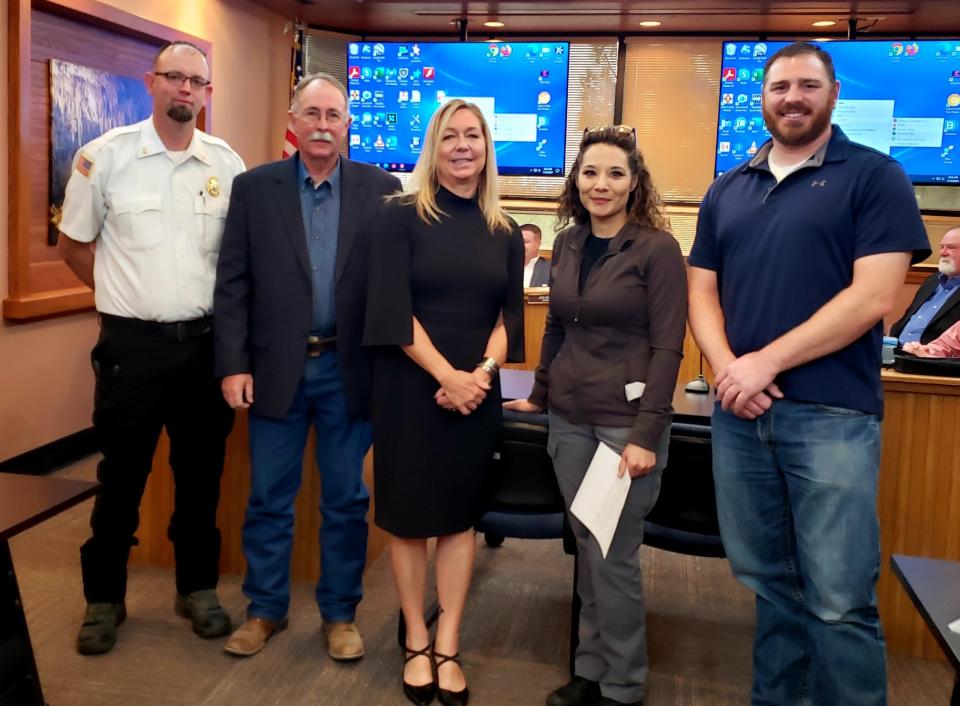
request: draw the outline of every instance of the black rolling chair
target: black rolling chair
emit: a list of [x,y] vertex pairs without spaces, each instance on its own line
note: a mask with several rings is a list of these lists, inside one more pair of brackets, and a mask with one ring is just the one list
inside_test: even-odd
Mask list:
[[711,557],[725,557],[718,524],[712,469],[711,428],[706,425],[675,422],[672,426],[667,466],[664,470],[658,500],[646,519],[644,529],[644,543],[655,548],[691,555]]
[[486,512],[476,526],[477,531],[483,532],[488,546],[497,547],[508,537],[529,539],[558,538],[563,536],[564,516],[564,504],[556,480],[551,460],[546,451],[548,428],[547,415],[525,413],[505,410],[500,447],[493,459]]

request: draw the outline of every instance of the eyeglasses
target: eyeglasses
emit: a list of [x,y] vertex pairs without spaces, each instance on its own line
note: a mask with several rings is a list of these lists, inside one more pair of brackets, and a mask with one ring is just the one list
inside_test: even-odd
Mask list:
[[584,129],[582,140],[585,140],[588,135],[599,134],[606,132],[611,132],[617,135],[630,135],[634,144],[637,145],[636,136],[636,129],[630,125],[621,125],[590,127]]
[[310,108],[298,113],[304,121],[315,124],[320,122],[321,118],[325,116],[328,124],[339,124],[344,120],[344,116],[339,111],[333,110],[329,110],[325,113],[321,110],[313,108]]
[[184,85],[188,80],[193,89],[198,90],[210,85],[211,81],[199,76],[188,76],[180,72],[173,71],[169,72],[154,72],[154,75],[162,77],[175,86],[180,87]]

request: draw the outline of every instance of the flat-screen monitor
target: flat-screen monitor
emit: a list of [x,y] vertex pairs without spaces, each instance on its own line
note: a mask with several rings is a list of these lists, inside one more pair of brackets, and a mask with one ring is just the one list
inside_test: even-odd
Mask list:
[[494,42],[472,43],[390,42],[352,42],[347,45],[348,86],[353,120],[349,134],[349,158],[396,172],[411,172],[421,151],[428,122],[438,107],[447,101],[458,97],[478,105],[493,132],[498,170],[501,175],[562,176],[564,167],[569,47],[568,42]]
[[[870,146],[898,160],[915,184],[960,184],[960,40],[858,40],[825,42],[821,46],[832,55],[840,88],[839,100],[833,118],[851,140]],[[769,135],[764,125],[761,108],[761,85],[765,60],[789,42],[728,41],[723,43],[715,174],[719,175],[752,156]]]

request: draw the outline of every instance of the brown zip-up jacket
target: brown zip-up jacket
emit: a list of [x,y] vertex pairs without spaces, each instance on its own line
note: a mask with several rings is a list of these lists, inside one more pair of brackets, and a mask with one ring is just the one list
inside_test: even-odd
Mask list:
[[[607,253],[596,263],[585,282],[582,294],[577,291],[584,244],[590,232],[589,224],[572,226],[559,233],[553,247],[549,309],[538,370],[530,401],[575,424],[632,428],[630,442],[653,452],[672,415],[672,400],[682,354],[686,324],[687,294],[685,265],[677,241],[668,233],[627,223],[609,244]],[[628,402],[625,385],[638,381],[647,384],[641,397]]]

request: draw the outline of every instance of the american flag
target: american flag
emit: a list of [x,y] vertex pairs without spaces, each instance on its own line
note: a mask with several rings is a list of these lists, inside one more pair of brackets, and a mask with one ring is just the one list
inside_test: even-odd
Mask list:
[[[303,61],[303,45],[304,35],[303,26],[298,20],[293,23],[293,40],[291,60],[290,89],[291,98],[297,84],[304,74]],[[294,154],[298,148],[297,137],[288,124],[285,134],[282,154],[282,158],[287,158]]]

